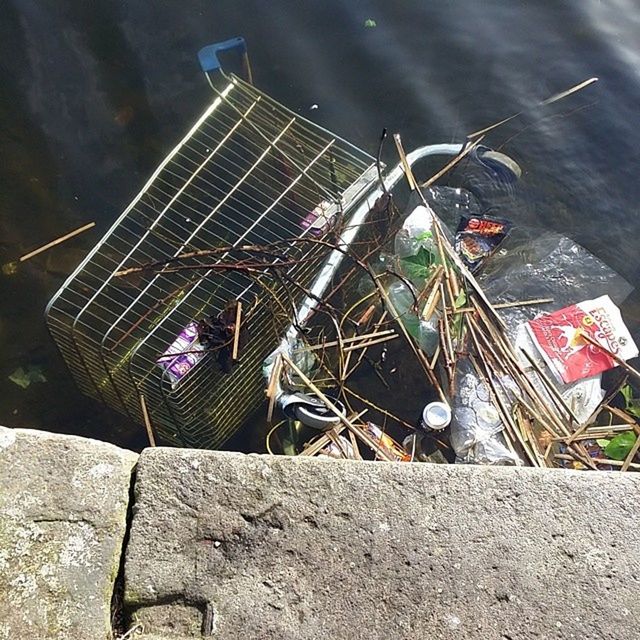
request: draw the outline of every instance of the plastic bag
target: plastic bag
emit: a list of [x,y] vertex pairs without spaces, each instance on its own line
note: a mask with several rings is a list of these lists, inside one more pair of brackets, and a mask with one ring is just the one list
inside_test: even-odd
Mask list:
[[569,238],[558,234],[529,227],[525,228],[520,227],[513,230],[504,247],[487,262],[478,280],[484,291],[493,302],[509,302],[523,300],[552,298],[553,302],[547,304],[533,305],[501,310],[500,314],[509,328],[509,338],[515,339],[518,326],[539,314],[557,310],[582,300],[592,299],[608,294],[615,304],[621,304],[633,289],[631,285],[603,262]]
[[521,460],[506,446],[500,433],[504,428],[499,412],[492,402],[487,385],[479,379],[470,361],[461,357],[456,364],[456,391],[452,400],[452,415],[450,440],[457,457],[455,462],[496,465],[522,465]]
[[[542,313],[549,313],[581,300],[595,298],[608,294],[616,304],[621,304],[634,288],[627,281],[591,253],[566,236],[529,227],[520,227],[512,231],[503,248],[488,261],[478,280],[487,295],[495,303],[542,299],[552,299],[549,303],[530,305],[498,310],[507,327],[507,335],[519,355],[524,348],[545,373],[580,423],[587,421],[604,396],[599,375],[569,384],[559,383],[537,351],[523,325]],[[554,406],[552,397],[523,354],[520,359],[529,379],[549,402],[549,406]]]

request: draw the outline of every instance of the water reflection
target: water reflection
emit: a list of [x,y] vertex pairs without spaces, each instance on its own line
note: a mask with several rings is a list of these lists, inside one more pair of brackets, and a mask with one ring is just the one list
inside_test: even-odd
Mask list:
[[[512,217],[567,234],[594,252],[632,282],[640,276],[636,245],[640,222],[636,213],[640,187],[635,175],[639,159],[640,137],[636,126],[640,96],[636,34],[640,17],[634,3],[590,1],[521,3],[498,1],[417,2],[392,3],[369,0],[314,3],[264,2],[168,3],[149,4],[143,1],[86,3],[15,0],[4,3],[0,31],[3,63],[0,67],[0,259],[4,264],[36,245],[93,219],[97,230],[27,264],[12,277],[0,276],[2,360],[0,364],[0,420],[5,423],[80,432],[128,444],[137,439],[129,424],[79,396],[45,330],[41,315],[48,298],[134,195],[157,163],[203,109],[209,95],[196,64],[195,53],[204,44],[242,33],[248,40],[257,84],[282,102],[373,152],[382,126],[401,131],[407,146],[452,140],[524,108],[525,116],[492,134],[487,143],[514,156],[524,169],[519,210]],[[544,110],[527,108],[542,98],[593,75],[601,76],[600,84],[568,102]],[[21,389],[7,379],[18,366],[40,365],[49,381]],[[627,309],[628,318],[640,319],[637,303]],[[368,18],[376,19],[376,28],[364,28]]]

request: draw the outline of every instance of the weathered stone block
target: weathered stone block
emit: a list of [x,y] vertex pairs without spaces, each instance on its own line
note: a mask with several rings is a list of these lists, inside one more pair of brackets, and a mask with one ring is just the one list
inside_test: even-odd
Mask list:
[[132,470],[138,455],[108,444],[78,437],[0,427],[0,640],[97,640],[111,638],[110,608],[113,585],[119,566],[125,529]]
[[412,638],[518,640],[533,638],[636,640],[640,637],[640,528],[637,524],[640,493],[640,476],[632,474],[570,472],[443,465],[374,463],[260,456],[188,450],[154,449],[142,453],[135,487],[136,501],[125,567],[125,603],[145,624],[147,632],[165,638],[197,638],[207,634],[216,639],[260,638],[289,639]]

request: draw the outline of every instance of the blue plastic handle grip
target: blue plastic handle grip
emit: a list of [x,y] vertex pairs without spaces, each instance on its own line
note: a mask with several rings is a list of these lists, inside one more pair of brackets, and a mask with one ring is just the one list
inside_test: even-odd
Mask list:
[[246,53],[247,49],[244,38],[240,37],[236,37],[225,41],[209,45],[201,49],[198,53],[198,58],[202,69],[205,73],[220,70],[222,66],[218,58],[219,53],[236,49],[242,54]]

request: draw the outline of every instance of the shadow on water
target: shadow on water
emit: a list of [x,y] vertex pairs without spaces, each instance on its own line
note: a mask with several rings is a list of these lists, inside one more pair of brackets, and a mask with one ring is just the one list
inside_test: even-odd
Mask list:
[[[382,127],[401,132],[407,147],[454,140],[516,111],[527,110],[520,119],[491,134],[487,143],[515,157],[524,170],[516,219],[570,235],[635,284],[640,276],[638,252],[640,184],[635,175],[640,157],[640,134],[637,128],[640,85],[637,45],[640,13],[633,2],[601,3],[594,1],[517,3],[504,0],[443,2],[361,0],[296,3],[286,2],[232,1],[149,4],[140,0],[98,2],[13,0],[4,4],[0,32],[0,260],[4,265],[26,251],[93,219],[96,229],[23,265],[13,276],[0,275],[0,344],[0,423],[80,433],[135,447],[144,443],[140,428],[79,395],[47,333],[41,316],[48,299],[128,203],[157,164],[207,104],[210,95],[194,58],[200,46],[240,34],[247,38],[257,85],[300,114],[310,117],[372,153]],[[602,78],[596,87],[545,110],[528,108],[537,101],[593,75]],[[41,369],[48,382],[34,382],[24,390],[7,379],[18,367]],[[634,331],[640,320],[640,297],[634,292],[624,311]],[[246,450],[261,448],[244,433],[229,445]],[[387,162],[396,162],[388,147]]]

